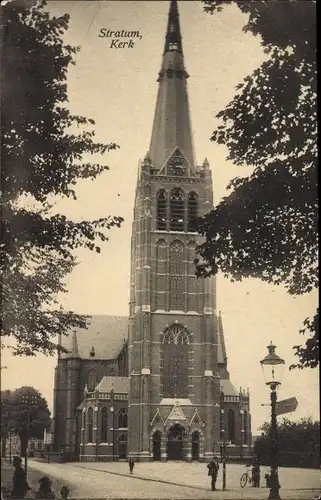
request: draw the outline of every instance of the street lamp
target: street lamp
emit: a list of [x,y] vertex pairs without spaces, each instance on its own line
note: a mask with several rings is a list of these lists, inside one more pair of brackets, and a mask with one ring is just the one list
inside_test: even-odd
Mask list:
[[38,403],[38,396],[36,395],[23,395],[21,399],[22,404],[26,404],[27,406],[27,416],[26,431],[26,435],[25,439],[26,443],[25,450],[25,473],[27,476],[27,464],[28,446],[29,442],[30,424],[30,416],[31,408],[32,406],[36,406]]
[[276,346],[271,342],[268,347],[268,354],[260,362],[265,379],[266,385],[270,387],[271,395],[270,393],[271,407],[271,460],[270,483],[270,491],[268,500],[280,500],[279,492],[280,486],[278,476],[278,451],[276,409],[277,396],[276,391],[281,382],[280,382],[282,375],[285,361],[275,353]]

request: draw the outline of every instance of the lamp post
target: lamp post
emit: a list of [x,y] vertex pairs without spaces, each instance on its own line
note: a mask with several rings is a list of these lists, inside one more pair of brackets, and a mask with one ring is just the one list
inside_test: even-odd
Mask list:
[[21,399],[22,404],[26,404],[27,406],[27,416],[26,429],[25,438],[26,444],[24,452],[25,452],[25,457],[24,455],[25,463],[25,474],[27,475],[28,453],[29,436],[30,432],[30,422],[31,424],[30,418],[31,408],[32,406],[36,406],[38,402],[38,396],[34,395],[23,395]]
[[268,350],[268,354],[260,361],[266,384],[270,388],[271,412],[271,458],[270,481],[270,491],[268,500],[280,500],[279,492],[280,486],[278,476],[278,441],[277,430],[276,409],[277,395],[276,391],[281,382],[280,382],[285,362],[284,360],[275,353],[276,346],[271,342],[269,346],[267,346]]

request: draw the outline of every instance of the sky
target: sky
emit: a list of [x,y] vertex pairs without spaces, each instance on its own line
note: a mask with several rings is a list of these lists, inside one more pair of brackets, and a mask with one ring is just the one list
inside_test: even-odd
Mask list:
[[[110,215],[122,216],[125,220],[121,228],[110,231],[110,240],[104,244],[100,255],[84,250],[77,251],[78,266],[66,281],[68,293],[58,299],[62,305],[77,312],[89,314],[128,315],[131,228],[138,163],[148,151],[157,92],[157,78],[161,63],[169,1],[78,1],[48,1],[48,7],[52,15],[70,14],[70,27],[65,38],[66,43],[82,47],[76,58],[76,65],[69,68],[68,81],[69,106],[72,112],[95,119],[96,139],[103,142],[115,142],[121,147],[105,156],[110,169],[94,181],[80,181],[77,190],[78,201],[64,200],[57,203],[56,210],[76,220],[93,219]],[[288,366],[295,361],[292,346],[303,342],[304,338],[298,332],[305,318],[314,314],[317,300],[316,293],[292,298],[282,286],[275,287],[254,279],[248,279],[234,284],[218,275],[217,284],[218,309],[222,311],[229,370],[233,386],[251,389],[252,433],[257,435],[259,426],[269,418],[268,400],[269,394],[265,385],[259,362],[267,353],[266,347],[272,340],[277,346],[277,352],[286,362],[279,400],[295,396],[298,401],[298,410],[286,416],[294,420],[309,416],[319,420],[319,379],[317,370],[289,371]],[[215,204],[227,193],[226,186],[232,178],[248,174],[251,168],[237,167],[226,160],[227,148],[211,143],[210,137],[218,122],[215,115],[231,101],[236,85],[265,60],[259,38],[241,31],[247,19],[234,4],[213,15],[205,14],[199,1],[180,1],[179,6],[181,27],[186,68],[189,74],[188,87],[192,126],[197,164],[201,164],[206,156],[212,169]],[[54,367],[57,359],[38,355],[30,359],[13,357],[6,351],[1,362],[8,367],[2,373],[1,389],[14,389],[23,385],[32,385],[44,395],[52,409]],[[102,28],[113,30],[140,30],[141,37],[132,48],[117,49],[110,47],[111,39],[98,37]]]

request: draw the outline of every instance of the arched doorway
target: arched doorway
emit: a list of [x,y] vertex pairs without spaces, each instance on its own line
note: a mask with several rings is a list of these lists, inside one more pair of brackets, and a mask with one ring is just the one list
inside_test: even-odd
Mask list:
[[156,461],[160,461],[161,459],[161,439],[162,435],[160,431],[156,431],[153,435],[153,459]]
[[194,431],[192,434],[192,460],[199,460],[200,437],[198,431]]
[[126,459],[127,455],[127,436],[126,436],[123,434],[119,436],[118,443],[118,449],[119,459],[122,460]]
[[167,456],[168,460],[183,460],[184,456],[183,451],[183,439],[185,430],[180,424],[176,424],[170,428],[167,435]]

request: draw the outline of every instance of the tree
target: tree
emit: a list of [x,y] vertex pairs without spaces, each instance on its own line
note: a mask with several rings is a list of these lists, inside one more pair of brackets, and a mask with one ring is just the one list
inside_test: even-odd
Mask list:
[[19,437],[21,442],[21,454],[24,455],[28,444],[28,437],[31,438],[43,439],[45,429],[50,429],[51,424],[50,411],[47,402],[37,390],[29,386],[24,386],[14,391],[1,391],[1,434],[4,440],[6,440],[11,429]]
[[[313,468],[319,468],[320,464],[320,421],[314,421],[310,418],[304,418],[297,422],[292,422],[285,417],[278,425],[278,445],[279,465],[282,466]],[[261,428],[262,434],[255,442],[254,447],[254,451],[258,456],[262,465],[270,465],[270,443],[271,445],[270,435],[271,427],[269,423],[264,423]]]
[[[252,175],[233,179],[228,186],[230,193],[214,209],[199,220],[197,229],[205,237],[203,243],[198,247],[197,274],[204,277],[214,275],[220,271],[232,280],[241,280],[246,277],[253,277],[277,285],[283,284],[289,293],[295,295],[309,293],[318,286],[317,171],[316,59],[316,28],[315,1],[269,1],[250,0],[235,2],[237,7],[249,17],[244,30],[260,36],[267,59],[236,88],[236,93],[228,106],[216,115],[221,121],[210,140],[228,147],[228,160],[239,166],[253,166]],[[304,347],[294,346],[299,360],[298,367],[316,367],[319,362],[319,340],[315,329],[316,321],[308,319],[312,339]],[[208,13],[218,12],[232,1],[206,0],[204,8]]]
[[300,360],[298,364],[293,364],[290,366],[290,370],[296,368],[302,369],[306,367],[313,368],[317,367],[319,362],[319,309],[317,309],[317,313],[315,315],[312,319],[306,318],[304,322],[304,328],[299,331],[303,334],[307,333],[310,337],[306,340],[305,347],[299,346],[301,345],[294,346],[296,353]]
[[6,441],[8,437],[8,434],[10,430],[9,425],[9,403],[11,396],[11,391],[9,390],[3,390],[5,391],[1,391],[1,395],[0,406],[1,410],[0,414],[1,418],[1,442],[2,456],[4,457],[5,456],[6,446]]
[[75,221],[55,212],[55,201],[62,197],[76,199],[76,183],[82,179],[94,179],[109,168],[98,160],[109,151],[118,148],[114,143],[103,144],[95,141],[94,120],[72,114],[67,107],[68,100],[66,79],[69,65],[74,64],[74,56],[80,48],[64,45],[63,36],[68,27],[69,16],[51,17],[45,10],[45,1],[38,3],[36,7],[26,5],[23,0],[14,0],[1,8],[2,21],[1,32],[2,161],[1,180],[2,187],[1,202],[2,217],[1,228],[2,240],[0,249],[2,280],[1,300],[2,304],[2,320],[1,335],[15,340],[14,354],[34,355],[38,352],[50,355],[58,348],[54,340],[58,333],[64,334],[74,327],[86,327],[88,317],[58,308],[56,295],[65,291],[64,279],[76,266],[74,250],[81,247],[100,252],[99,242],[108,240],[107,231],[114,226],[120,226],[123,218],[111,216],[92,221]]

